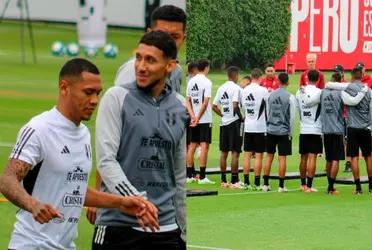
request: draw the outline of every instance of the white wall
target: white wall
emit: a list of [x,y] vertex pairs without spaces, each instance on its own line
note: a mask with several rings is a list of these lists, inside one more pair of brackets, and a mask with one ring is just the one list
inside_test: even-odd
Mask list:
[[[32,20],[64,21],[65,22],[76,22],[78,16],[79,0],[28,0],[30,16]],[[144,27],[144,20],[145,0],[107,0],[106,16],[109,25],[114,25],[140,28]],[[5,18],[19,19],[20,15],[20,11],[17,5],[18,0],[10,0],[10,4],[5,13]],[[186,0],[162,0],[160,4],[173,4],[186,10]],[[0,14],[1,14],[8,0],[0,0]]]

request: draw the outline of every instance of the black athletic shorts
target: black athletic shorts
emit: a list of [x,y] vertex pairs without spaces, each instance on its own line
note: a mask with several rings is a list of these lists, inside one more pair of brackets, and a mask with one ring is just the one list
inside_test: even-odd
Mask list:
[[300,134],[299,141],[299,153],[302,154],[306,154],[310,153],[315,154],[319,154],[323,152],[322,147],[322,139],[321,135],[313,134]]
[[120,250],[124,249],[129,250],[148,250],[153,249],[176,250],[186,250],[186,243],[181,239],[180,235],[181,233],[179,229],[167,232],[154,233],[150,232],[144,232],[133,229],[129,227],[97,226],[94,230],[93,238],[92,243],[92,250]]
[[278,147],[278,152],[279,156],[287,156],[292,154],[292,140],[290,136],[288,135],[277,135],[267,134],[266,141],[266,152],[270,154],[275,154],[276,151],[276,147]]
[[335,161],[344,160],[345,158],[344,139],[344,135],[334,134],[324,134],[324,142],[325,156],[327,161]]
[[220,146],[220,151],[224,152],[233,151],[241,153],[242,139],[242,129],[240,120],[237,120],[225,126],[220,126],[220,141],[219,148]]
[[191,127],[190,130],[190,138],[191,142],[196,143],[198,143],[205,142],[210,144],[211,142],[211,136],[212,130],[211,123],[202,123],[204,124],[199,124],[195,127]]
[[253,133],[245,132],[244,135],[244,151],[247,152],[251,152],[264,153],[266,150],[266,138],[265,133]]
[[348,137],[347,146],[347,156],[351,157],[355,157],[359,156],[359,148],[361,149],[363,157],[365,157],[370,156],[371,152],[371,131],[367,129],[347,128],[347,139]]

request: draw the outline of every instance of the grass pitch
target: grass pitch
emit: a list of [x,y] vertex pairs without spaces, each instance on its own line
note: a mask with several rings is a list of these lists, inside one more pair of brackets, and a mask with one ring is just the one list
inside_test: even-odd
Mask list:
[[[218,183],[210,186],[201,186],[191,183],[188,188],[202,188],[219,190],[219,196],[187,198],[188,249],[365,249],[372,248],[369,244],[372,217],[370,211],[372,196],[367,195],[355,196],[351,194],[353,187],[336,185],[342,193],[336,197],[325,195],[326,178],[316,178],[313,185],[319,189],[319,193],[303,194],[298,190],[299,180],[286,181],[286,185],[291,191],[286,194],[276,194],[277,181],[272,180],[271,185],[274,191],[270,193],[259,193],[219,188],[219,175],[209,176]],[[50,52],[50,47],[53,41],[60,40],[66,43],[77,40],[75,26],[37,23],[34,26],[38,64],[33,64],[30,50],[26,40],[26,64],[21,63],[19,44],[19,23],[13,22],[0,23],[0,173],[4,169],[19,128],[33,116],[52,107],[56,102],[58,89],[57,87],[59,70],[68,57],[53,57]],[[97,57],[91,59],[100,69],[106,89],[112,85],[117,70],[121,63],[130,57],[143,31],[116,29],[109,29],[108,41],[116,43],[121,51],[116,59],[105,59],[100,51]],[[0,214],[2,218],[2,224],[0,228],[0,249],[7,249],[9,239],[15,218],[16,207],[6,202],[0,202]],[[93,227],[88,223],[83,213],[79,226],[79,236],[76,242],[77,248],[83,250],[90,249]],[[213,141],[209,152],[208,166],[218,166],[219,162],[218,140],[219,118],[214,116]],[[288,158],[288,171],[297,171],[299,159],[298,153],[298,124],[293,142],[293,155]],[[226,79],[225,73],[213,72],[209,75],[213,83],[213,98],[217,89]],[[290,91],[295,94],[298,84],[299,74],[291,75]],[[87,123],[94,139],[94,116],[92,121]],[[324,170],[324,158],[319,158],[318,170]],[[90,179],[90,185],[93,186],[95,173],[93,169]],[[276,173],[277,165],[275,160],[271,171]],[[185,58],[183,49],[180,58],[183,63]],[[361,164],[362,173],[365,173],[365,165]],[[344,176],[349,174],[339,173]],[[325,79],[329,79],[328,73]]]

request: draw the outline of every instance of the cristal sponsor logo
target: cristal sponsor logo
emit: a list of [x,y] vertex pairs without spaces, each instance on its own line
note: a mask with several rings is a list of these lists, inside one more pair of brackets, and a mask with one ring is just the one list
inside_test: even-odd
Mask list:
[[165,170],[165,166],[166,164],[164,160],[161,160],[157,157],[159,156],[153,156],[149,159],[145,158],[140,159],[138,166],[140,170],[152,170],[163,171]]
[[153,136],[149,137],[142,137],[141,142],[141,146],[144,147],[151,147],[163,149],[168,149],[168,150],[172,148],[172,142],[168,140],[163,139],[159,134],[154,134]]
[[83,195],[79,192],[80,186],[78,186],[76,190],[75,190],[71,193],[66,193],[63,198],[62,205],[65,207],[82,207],[84,200],[84,199]]
[[88,173],[84,172],[82,168],[80,166],[76,166],[74,170],[73,171],[69,171],[67,174],[66,180],[70,182],[87,182],[88,177]]
[[162,188],[164,189],[168,188],[169,184],[166,182],[147,182],[147,186],[149,187],[153,187]]

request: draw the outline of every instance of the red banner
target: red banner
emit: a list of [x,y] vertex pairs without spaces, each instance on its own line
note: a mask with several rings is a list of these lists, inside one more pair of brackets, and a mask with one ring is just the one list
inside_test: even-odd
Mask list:
[[289,47],[286,53],[280,60],[276,62],[276,68],[280,70],[285,70],[288,66],[303,70],[307,68],[306,61],[306,53],[316,53],[318,56],[316,67],[322,70],[331,70],[335,64],[342,64],[345,69],[352,69],[355,65],[357,61],[364,61],[366,68],[372,68],[372,0],[293,0],[291,5],[292,19]]

